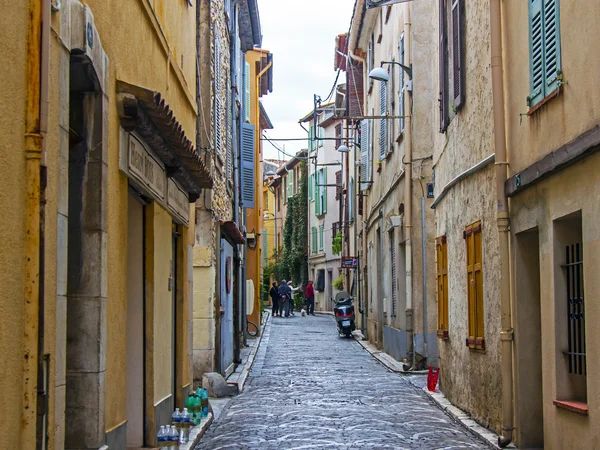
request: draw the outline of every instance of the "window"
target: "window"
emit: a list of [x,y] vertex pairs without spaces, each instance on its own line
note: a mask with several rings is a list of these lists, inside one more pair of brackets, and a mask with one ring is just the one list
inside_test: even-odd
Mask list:
[[354,180],[351,176],[350,180],[349,187],[348,212],[349,211],[348,217],[349,216],[348,220],[351,222],[354,220],[354,209],[355,193]]
[[343,191],[343,187],[342,182],[343,184],[342,175],[342,171],[340,170],[335,173],[336,179],[336,194],[335,199],[339,201],[340,199],[341,201]]
[[312,227],[311,230],[311,245],[312,253],[316,253],[317,251],[317,229],[316,227]]
[[325,214],[327,211],[327,171],[324,169],[319,169],[316,175],[317,182],[315,188],[316,197],[315,202],[315,215],[319,216]]
[[264,267],[268,265],[268,232],[265,228],[263,231],[263,246],[262,250],[264,263]]
[[294,171],[292,170],[287,173],[286,180],[286,186],[287,198],[293,197],[294,193]]
[[323,251],[324,249],[324,225],[320,225],[319,228],[319,251]]
[[395,240],[394,229],[391,229],[389,236],[390,251],[391,257],[390,259],[391,263],[391,282],[392,286],[391,291],[392,295],[391,296],[392,303],[391,312],[391,317],[396,317],[397,307],[397,282],[396,257]]
[[438,311],[438,337],[446,339],[448,338],[449,321],[448,316],[448,266],[447,245],[446,236],[443,236],[436,239],[436,254],[437,276],[437,289]]
[[338,124],[335,128],[335,138],[336,136],[335,147],[336,149],[340,147],[342,144],[342,124]]
[[529,28],[530,50],[530,94],[527,100],[529,106],[533,107],[560,87],[561,73],[561,60],[559,14],[559,0],[529,0]]
[[245,118],[246,122],[250,122],[251,108],[251,88],[250,90],[251,83],[250,79],[251,75],[250,65],[247,61],[245,64],[245,77],[244,96]]
[[467,227],[464,233],[467,250],[467,271],[468,313],[468,325],[469,335],[467,339],[467,346],[471,349],[485,349],[484,334],[483,288],[482,267],[482,248],[481,221]]
[[308,197],[310,201],[313,201],[314,199],[314,174],[310,174],[309,176],[308,187]]
[[452,52],[453,98],[453,107],[454,111],[459,111],[464,104],[465,78],[464,62],[465,56],[465,46],[464,42],[465,38],[464,21],[464,0],[452,0]]
[[316,142],[315,129],[314,125],[311,124],[309,127],[309,137],[308,135],[309,143],[309,147],[310,151],[312,151],[316,150]]
[[318,147],[322,147],[323,146],[324,130],[321,126],[319,126],[317,127],[318,139]]
[[[439,0],[439,89],[440,121],[440,132],[445,132],[451,120],[464,104],[466,91],[465,86],[465,39],[466,34],[464,6],[465,0]],[[450,34],[452,39],[447,39]]]
[[360,150],[361,154],[360,169],[361,190],[365,190],[370,187],[372,179],[372,136],[373,120],[365,119],[361,121],[360,130]]
[[586,353],[585,330],[584,290],[583,275],[583,265],[582,244],[579,242],[575,244],[567,245],[565,249],[566,257],[566,263],[563,268],[566,276],[566,294],[568,317],[568,343],[567,352],[569,371],[570,374],[581,375],[586,375]]
[[[384,159],[387,155],[387,119],[383,118],[380,121],[380,131],[379,142],[380,146],[379,151],[379,158],[380,160]],[[388,87],[386,82],[380,82],[380,115],[383,116],[387,115],[387,91]]]

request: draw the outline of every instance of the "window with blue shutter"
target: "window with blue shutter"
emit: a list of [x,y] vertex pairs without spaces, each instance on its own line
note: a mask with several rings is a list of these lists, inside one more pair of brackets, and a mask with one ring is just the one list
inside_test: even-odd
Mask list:
[[533,107],[560,87],[561,62],[559,7],[559,0],[528,0],[529,4],[530,65],[530,94],[528,98],[528,106]]
[[241,197],[242,203],[245,208],[255,208],[255,189],[254,185],[255,181],[255,163],[254,152],[255,130],[254,125],[246,123],[247,124],[243,124],[242,135],[241,162]]
[[[385,158],[387,154],[387,119],[380,119],[379,154],[379,159],[381,160]],[[383,116],[387,115],[387,82],[380,82],[380,115]]]
[[245,85],[244,96],[245,106],[244,104],[245,110],[245,118],[246,122],[250,122],[251,108],[251,74],[250,65],[247,61],[245,64]]

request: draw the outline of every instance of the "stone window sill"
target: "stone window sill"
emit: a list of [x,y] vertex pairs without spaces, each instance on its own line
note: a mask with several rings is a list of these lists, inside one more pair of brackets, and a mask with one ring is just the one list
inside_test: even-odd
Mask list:
[[588,414],[588,406],[586,403],[577,401],[564,401],[554,400],[553,403],[557,408],[563,409],[579,414],[587,416]]

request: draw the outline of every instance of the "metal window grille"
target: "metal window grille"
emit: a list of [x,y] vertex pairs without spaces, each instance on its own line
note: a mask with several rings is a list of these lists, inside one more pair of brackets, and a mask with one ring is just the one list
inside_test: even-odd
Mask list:
[[583,262],[581,244],[577,243],[566,247],[566,263],[564,267],[566,271],[568,308],[568,350],[567,354],[569,367],[569,373],[579,375],[586,375],[586,353],[585,330],[584,292],[583,277]]

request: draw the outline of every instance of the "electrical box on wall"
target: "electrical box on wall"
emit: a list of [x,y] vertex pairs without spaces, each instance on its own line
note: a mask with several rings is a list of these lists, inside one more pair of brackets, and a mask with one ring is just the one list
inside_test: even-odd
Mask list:
[[427,198],[434,198],[434,184],[432,183],[428,183],[427,186]]

